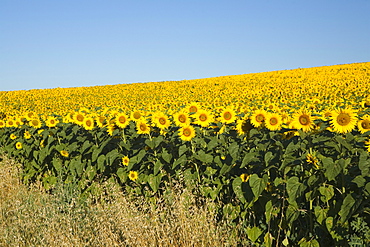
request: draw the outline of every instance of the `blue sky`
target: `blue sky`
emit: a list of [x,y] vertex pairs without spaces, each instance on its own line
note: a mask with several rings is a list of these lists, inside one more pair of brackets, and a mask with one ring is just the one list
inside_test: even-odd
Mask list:
[[0,91],[21,90],[62,87],[73,87],[142,82],[192,79],[270,71],[370,61],[370,1],[366,0],[351,1],[347,0],[304,1],[292,0],[237,1],[199,0],[151,0],[145,1],[91,0],[87,1],[71,0],[0,0]]

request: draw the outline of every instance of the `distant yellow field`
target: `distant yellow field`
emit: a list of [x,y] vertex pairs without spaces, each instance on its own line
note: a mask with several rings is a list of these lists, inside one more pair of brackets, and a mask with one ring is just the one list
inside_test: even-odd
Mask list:
[[340,106],[349,106],[354,109],[361,110],[365,103],[370,101],[370,95],[368,91],[370,87],[370,62],[360,63],[268,72],[190,80],[141,83],[86,87],[45,89],[38,90],[0,91],[0,115],[3,119],[23,115],[31,111],[43,118],[50,115],[63,116],[81,109],[93,113],[101,114],[113,110],[121,111],[127,114],[137,110],[144,112],[162,111],[169,115],[179,110],[180,106],[188,106],[195,101],[202,109],[216,111],[223,107],[231,107],[238,112],[252,113],[255,109],[264,109],[282,113],[283,112],[291,113],[303,107],[309,108],[315,112],[333,109]]

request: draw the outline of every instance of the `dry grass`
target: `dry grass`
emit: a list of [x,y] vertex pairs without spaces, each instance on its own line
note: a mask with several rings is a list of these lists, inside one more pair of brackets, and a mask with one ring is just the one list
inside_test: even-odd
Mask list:
[[1,159],[0,164],[0,246],[235,246],[241,241],[230,234],[231,229],[226,222],[216,222],[215,211],[216,205],[211,202],[206,202],[203,207],[196,206],[194,195],[183,189],[180,191],[175,188],[164,197],[155,203],[149,203],[137,198],[133,201],[124,196],[116,186],[110,184],[102,185],[103,190],[110,192],[104,195],[98,202],[90,200],[78,202],[72,189],[66,187],[58,188],[54,194],[45,193],[40,186],[35,185],[30,188],[21,183],[19,179],[20,166],[16,162],[0,154]]

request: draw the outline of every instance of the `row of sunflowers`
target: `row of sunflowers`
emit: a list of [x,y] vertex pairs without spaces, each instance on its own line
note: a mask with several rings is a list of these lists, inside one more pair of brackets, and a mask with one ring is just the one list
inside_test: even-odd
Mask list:
[[275,245],[320,246],[346,245],[353,242],[369,244],[370,228],[367,224],[370,220],[370,97],[366,89],[370,83],[370,63],[351,64],[173,82],[143,83],[96,87],[0,92],[0,145],[8,154],[21,161],[24,167],[24,182],[42,181],[44,187],[51,191],[60,183],[73,185],[81,191],[81,197],[99,192],[99,183],[109,181],[120,184],[126,192],[155,201],[175,182],[180,183],[200,197],[205,197],[220,202],[219,215],[233,224],[245,224],[244,232],[253,244],[269,246]]

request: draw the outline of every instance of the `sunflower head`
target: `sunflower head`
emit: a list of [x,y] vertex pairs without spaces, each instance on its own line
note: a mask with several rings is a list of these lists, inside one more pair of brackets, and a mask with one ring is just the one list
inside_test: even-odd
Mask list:
[[355,127],[357,123],[357,114],[351,109],[346,108],[348,109],[338,109],[333,111],[330,119],[331,125],[332,126],[334,131],[340,133],[347,133],[352,131]]
[[144,121],[138,121],[136,124],[137,133],[140,134],[150,134],[150,128],[148,124]]
[[280,130],[281,128],[282,123],[282,119],[280,115],[276,113],[268,113],[265,122],[266,129],[267,128],[272,131]]
[[95,126],[94,119],[90,117],[85,117],[87,118],[84,118],[82,126],[87,130],[91,130],[94,129]]
[[130,171],[128,176],[130,180],[135,181],[138,179],[138,172],[136,171]]
[[63,157],[69,157],[69,152],[65,150],[61,150],[60,153]]
[[124,166],[128,166],[129,162],[129,160],[130,160],[128,156],[124,156],[122,159],[122,163]]
[[243,182],[247,182],[249,180],[250,176],[250,175],[243,173],[245,174],[241,174],[240,177],[242,181]]
[[370,116],[367,115],[365,116],[360,120],[359,120],[357,125],[359,130],[361,133],[362,134],[363,134],[368,131],[370,131]]
[[292,126],[292,127],[296,129],[300,129],[304,131],[304,132],[308,132],[312,130],[315,127],[311,113],[305,110],[301,110],[299,111],[293,115]]
[[129,119],[127,115],[123,113],[117,113],[115,117],[115,121],[114,122],[119,128],[124,129],[129,123]]
[[251,118],[251,122],[254,127],[261,127],[264,123],[267,116],[267,112],[264,110],[255,110],[252,114],[250,120]]
[[17,142],[16,145],[16,149],[19,149],[17,150],[22,149],[22,143],[21,142]]
[[173,117],[174,121],[176,125],[182,127],[182,126],[186,126],[190,125],[190,118],[188,114],[189,113],[187,113],[183,111],[177,113],[175,113]]
[[195,137],[195,130],[193,126],[189,125],[190,126],[185,126],[179,129],[179,134],[180,138],[184,141],[189,141],[193,138]]
[[195,115],[195,119],[196,119],[194,123],[199,125],[203,127],[208,127],[214,120],[213,116],[207,111],[203,110],[199,110]]
[[227,107],[223,109],[220,115],[219,120],[220,122],[228,124],[233,123],[237,118],[235,111],[231,108],[229,107]]

